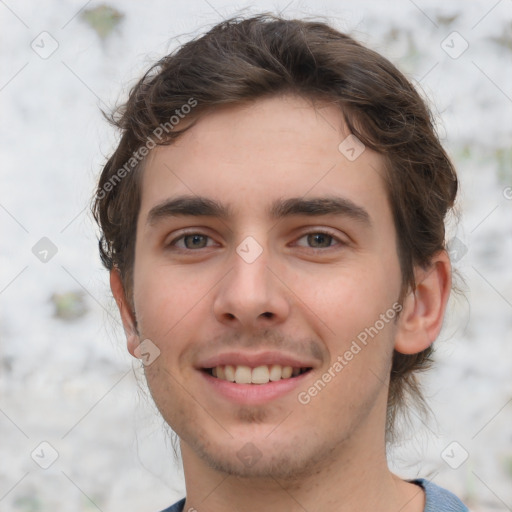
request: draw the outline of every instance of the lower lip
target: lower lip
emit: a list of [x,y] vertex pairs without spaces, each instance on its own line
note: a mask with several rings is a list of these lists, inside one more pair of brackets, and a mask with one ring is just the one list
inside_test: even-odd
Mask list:
[[255,405],[264,404],[284,396],[291,392],[305,382],[303,381],[308,377],[312,370],[292,378],[286,379],[265,384],[238,384],[225,380],[214,377],[203,371],[200,372],[208,385],[216,392],[234,403],[242,405]]

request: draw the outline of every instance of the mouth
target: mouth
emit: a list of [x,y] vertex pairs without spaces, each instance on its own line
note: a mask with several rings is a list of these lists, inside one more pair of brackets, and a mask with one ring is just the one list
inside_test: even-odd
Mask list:
[[296,378],[311,371],[313,367],[301,367],[285,366],[277,364],[261,365],[254,367],[246,365],[223,365],[207,368],[203,368],[203,372],[214,378],[236,384],[246,384],[263,385],[284,380],[288,380]]
[[217,354],[202,360],[195,368],[202,377],[202,383],[204,393],[221,399],[223,404],[225,400],[238,406],[270,404],[279,399],[292,400],[293,394],[299,387],[304,387],[319,366],[314,359],[305,359],[289,353],[274,351],[248,352],[232,351]]

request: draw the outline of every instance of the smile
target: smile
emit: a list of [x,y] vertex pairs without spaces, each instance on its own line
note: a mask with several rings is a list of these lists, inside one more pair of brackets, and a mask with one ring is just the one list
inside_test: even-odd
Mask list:
[[284,366],[277,364],[263,365],[252,368],[246,365],[223,365],[210,368],[205,368],[204,371],[213,377],[226,381],[238,384],[266,384],[296,377],[311,370],[311,367],[300,367]]

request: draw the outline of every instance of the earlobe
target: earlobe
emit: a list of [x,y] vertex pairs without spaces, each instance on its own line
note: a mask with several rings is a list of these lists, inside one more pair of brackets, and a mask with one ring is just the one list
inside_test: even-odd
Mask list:
[[443,250],[435,255],[428,269],[417,269],[415,273],[416,283],[415,289],[410,291],[403,302],[403,309],[398,321],[398,327],[395,339],[395,350],[404,354],[414,354],[423,351],[433,343],[440,333],[451,288],[451,266],[447,252]]
[[128,300],[127,300],[119,269],[113,268],[110,272],[110,287],[118,308],[127,340],[127,347],[130,354],[135,357],[135,350],[140,342],[136,327],[135,319],[133,313],[130,308]]

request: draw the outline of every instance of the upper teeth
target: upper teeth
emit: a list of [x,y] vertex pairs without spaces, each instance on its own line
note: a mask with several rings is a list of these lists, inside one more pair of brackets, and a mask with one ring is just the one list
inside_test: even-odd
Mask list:
[[211,369],[212,375],[220,379],[241,384],[265,384],[271,381],[278,381],[282,379],[286,379],[300,374],[301,368],[294,368],[290,366],[272,365],[264,365],[253,368],[243,365],[226,365],[224,366],[218,366]]

